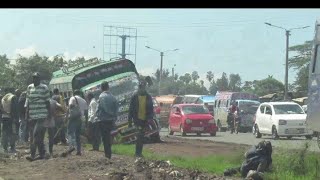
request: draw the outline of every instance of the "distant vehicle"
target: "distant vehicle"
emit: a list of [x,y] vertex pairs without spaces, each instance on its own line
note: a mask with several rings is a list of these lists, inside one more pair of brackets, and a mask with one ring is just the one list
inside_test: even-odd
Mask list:
[[[239,104],[239,100],[248,100],[248,104],[250,101],[258,103],[259,101],[259,97],[253,94],[248,93],[236,92],[217,92],[216,96],[215,97],[214,116],[217,121],[217,125],[219,129],[219,131],[226,131],[228,128],[227,118],[228,116],[228,111],[232,101],[238,101],[238,106]],[[242,102],[245,103],[245,101]],[[252,125],[250,128],[251,129]]]
[[176,132],[181,132],[182,136],[186,136],[187,133],[198,133],[196,134],[200,136],[203,133],[208,133],[212,136],[216,136],[217,127],[214,118],[209,112],[207,108],[203,105],[197,104],[176,104],[178,105],[174,105],[171,109],[169,120],[169,125],[168,127],[169,131],[169,135],[173,135],[175,131]]
[[238,132],[242,132],[246,133],[247,132],[251,132],[254,122],[254,118],[260,103],[259,101],[249,100],[236,100],[236,102],[240,111],[241,112],[237,112],[238,117],[239,119]]
[[207,95],[184,95],[181,100],[180,103],[187,104],[200,104],[204,105],[207,104],[207,107],[210,112],[213,116],[214,112],[214,110],[215,96]]
[[160,105],[154,97],[151,99],[153,100],[153,104],[154,110],[155,118],[160,126],[160,117],[161,109]]
[[255,123],[253,128],[253,132],[256,138],[261,138],[262,135],[272,135],[272,139],[277,139],[280,137],[286,137],[289,139],[293,137],[299,137],[304,136],[308,139],[312,139],[313,132],[306,124],[306,115],[302,108],[299,104],[292,102],[270,102],[266,103],[262,103],[257,110]]
[[160,95],[162,96],[157,96],[153,98],[160,104],[161,103],[162,107],[161,105],[160,118],[160,126],[165,127],[169,126],[168,125],[168,121],[171,108],[174,101],[177,96],[175,95]]

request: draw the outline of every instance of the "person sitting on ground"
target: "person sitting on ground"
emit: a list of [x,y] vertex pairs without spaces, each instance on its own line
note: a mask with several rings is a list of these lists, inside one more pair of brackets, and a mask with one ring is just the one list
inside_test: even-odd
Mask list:
[[261,173],[268,171],[270,169],[272,162],[272,146],[270,141],[262,141],[257,144],[259,145],[254,146],[248,150],[245,154],[245,160],[240,167],[233,168],[225,170],[224,175],[227,176],[231,176],[236,173],[239,172],[241,173],[242,177],[246,177],[248,174],[248,172],[252,170]]

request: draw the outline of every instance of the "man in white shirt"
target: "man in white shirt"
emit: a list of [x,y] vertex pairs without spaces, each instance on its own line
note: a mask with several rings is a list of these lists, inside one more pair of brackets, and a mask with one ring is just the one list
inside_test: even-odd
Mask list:
[[97,110],[97,106],[98,106],[96,98],[92,92],[89,92],[87,96],[88,100],[88,102],[90,102],[88,110],[88,126],[90,133],[90,140],[93,148],[91,149],[94,151],[99,151],[99,147],[101,139],[98,127],[96,112]]
[[[67,112],[68,126],[68,131],[69,149],[69,153],[70,153],[75,150],[75,145],[77,149],[77,155],[81,156],[81,145],[80,138],[82,121],[86,120],[85,119],[85,111],[89,110],[88,109],[88,106],[86,101],[81,97],[81,91],[79,90],[75,90],[73,94],[75,95],[71,97],[68,104],[69,104],[68,113]],[[74,118],[70,117],[70,109],[71,109],[78,106],[79,108],[81,113],[79,117]]]

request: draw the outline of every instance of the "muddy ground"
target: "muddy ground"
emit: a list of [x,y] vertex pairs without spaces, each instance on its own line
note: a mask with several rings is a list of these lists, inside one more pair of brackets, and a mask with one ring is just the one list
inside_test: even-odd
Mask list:
[[[41,160],[30,162],[25,159],[27,147],[18,147],[20,154],[8,156],[4,154],[0,154],[0,179],[31,179],[36,180],[49,179],[88,180],[113,179],[117,180],[124,179],[138,179],[136,180],[150,179],[232,179],[236,178],[226,178],[212,174],[202,173],[174,167],[164,161],[146,161],[141,159],[137,162],[135,158],[127,156],[113,155],[111,160],[104,158],[104,153],[84,150],[82,156],[76,156],[75,153],[66,157],[56,157],[46,160]],[[189,140],[172,137],[164,137],[164,143],[148,144],[144,147],[158,154],[171,155],[183,155],[196,157],[212,154],[231,154],[240,149],[244,150],[248,147],[241,145],[231,144],[197,140]],[[54,150],[56,154],[61,153],[67,148],[64,146],[54,146]]]

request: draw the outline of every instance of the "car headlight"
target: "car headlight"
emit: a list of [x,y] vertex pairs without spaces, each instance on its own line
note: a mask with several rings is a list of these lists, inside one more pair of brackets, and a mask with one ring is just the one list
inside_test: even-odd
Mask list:
[[188,124],[191,124],[192,122],[192,120],[188,119],[187,118],[185,122]]
[[287,123],[287,121],[285,120],[279,120],[279,125],[286,125]]
[[213,124],[215,124],[215,120],[213,119],[212,119],[208,121],[208,123]]

